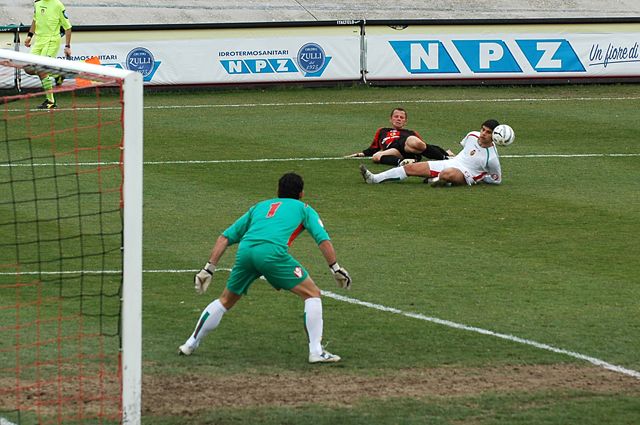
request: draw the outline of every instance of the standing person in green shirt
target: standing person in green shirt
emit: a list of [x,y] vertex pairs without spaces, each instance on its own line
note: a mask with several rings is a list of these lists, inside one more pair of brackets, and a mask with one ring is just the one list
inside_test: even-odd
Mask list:
[[[26,47],[32,47],[31,52],[33,54],[55,58],[59,52],[61,38],[60,33],[60,28],[64,28],[65,42],[64,53],[66,57],[71,57],[71,24],[66,14],[65,8],[60,0],[35,0],[33,20],[25,42]],[[43,88],[46,93],[46,100],[37,108],[42,109],[53,109],[57,107],[52,89],[55,83],[61,83],[61,76],[57,77],[45,72],[38,73]],[[35,35],[35,43],[32,42]]]
[[280,178],[277,198],[265,200],[254,205],[219,236],[213,248],[208,262],[195,278],[195,290],[202,295],[209,285],[219,260],[228,246],[239,243],[234,264],[221,296],[206,307],[202,313],[192,334],[179,349],[180,355],[191,355],[206,335],[217,327],[225,313],[231,309],[256,279],[262,276],[277,290],[286,289],[301,297],[304,301],[304,318],[309,341],[309,363],[325,363],[338,362],[341,358],[324,350],[321,344],[323,329],[323,319],[321,293],[305,268],[288,252],[288,248],[297,236],[305,229],[311,234],[328,264],[339,287],[349,289],[351,285],[351,279],[347,271],[337,263],[335,250],[317,212],[311,207],[301,201],[304,183],[302,177],[294,173],[287,173]]

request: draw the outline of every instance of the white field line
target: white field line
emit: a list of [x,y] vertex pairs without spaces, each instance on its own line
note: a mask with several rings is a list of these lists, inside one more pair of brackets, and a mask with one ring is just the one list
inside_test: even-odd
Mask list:
[[[369,308],[410,318],[433,323],[456,329],[477,333],[525,345],[532,346],[539,349],[564,355],[588,362],[599,367],[629,376],[640,379],[640,372],[607,362],[597,358],[527,339],[508,334],[501,333],[477,327],[467,325],[439,318],[427,316],[419,313],[407,312],[391,307],[359,300],[358,299],[337,294],[330,291],[323,291],[322,295],[326,297],[351,304]],[[167,270],[143,270],[143,273],[196,273],[200,270],[190,269],[171,269]],[[91,274],[100,273],[96,271],[71,271],[62,273],[76,274],[80,273]],[[108,274],[121,273],[117,270],[103,271],[103,273]],[[224,271],[229,272],[230,268],[219,268],[215,271]],[[22,275],[37,274],[37,272],[26,272]],[[46,272],[42,274],[55,274],[58,272]],[[0,273],[2,276],[16,273]]]
[[[309,161],[351,160],[361,160],[364,158],[347,158],[341,156],[337,157],[311,157],[289,158],[271,158],[249,159],[202,160],[185,160],[163,161],[144,161],[143,165],[186,165],[209,164],[257,163],[268,162],[286,162]],[[586,153],[584,154],[538,154],[500,155],[501,158],[512,158],[516,159],[529,158],[578,158],[611,157],[615,158],[620,157],[639,157],[640,153]],[[89,167],[115,165],[120,164],[117,162],[84,162],[80,163],[57,163],[56,166],[85,166]],[[19,164],[0,164],[0,168],[5,167],[37,167],[52,166],[54,163],[41,163],[27,164],[21,163]]]
[[[609,363],[603,360],[593,357],[545,344],[512,335],[500,333],[485,329],[466,325],[447,320],[423,315],[418,313],[406,312],[398,309],[364,301],[322,290],[322,295],[336,300],[385,312],[396,314],[445,326],[456,329],[473,332],[535,347],[539,349],[561,354],[591,363],[599,367],[636,378],[640,380],[640,371],[630,369]],[[144,273],[196,273],[200,270],[145,270]],[[231,272],[230,268],[220,268],[216,271],[224,271]]]
[[[640,380],[640,371],[633,370],[620,366],[612,364],[600,359],[531,340],[507,334],[500,333],[485,329],[466,325],[447,320],[423,315],[418,313],[406,312],[398,309],[364,301],[322,290],[322,295],[336,300],[381,311],[400,315],[411,318],[425,321],[453,328],[477,333],[535,347],[539,349],[561,354],[591,363],[599,367],[636,378]],[[200,270],[147,270],[146,273],[196,273]],[[229,268],[219,268],[218,271],[225,271],[230,272]]]
[[336,294],[329,291],[322,291],[322,294],[326,297],[356,305],[362,306],[415,319],[426,321],[453,328],[477,333],[531,346],[548,351],[569,356],[578,359],[586,361],[600,367],[636,378],[640,380],[640,372],[609,363],[603,360],[575,352],[515,336],[496,332],[481,328],[466,325],[439,318],[422,315],[417,313],[407,312],[394,308],[359,300],[357,299]]
[[275,107],[300,106],[322,106],[345,105],[365,105],[388,104],[394,105],[411,103],[414,104],[435,104],[468,103],[480,103],[484,102],[489,103],[526,102],[542,102],[581,101],[617,101],[640,100],[640,96],[624,96],[620,97],[577,97],[555,98],[507,98],[485,99],[427,99],[405,100],[381,100],[359,101],[335,101],[317,102],[255,103],[228,104],[173,105],[151,106],[145,106],[145,108],[156,109],[208,108],[212,108]]
[[[640,100],[640,96],[621,96],[619,97],[573,97],[551,98],[505,98],[483,99],[441,99],[389,100],[351,101],[300,102],[247,103],[227,104],[171,105],[150,105],[144,106],[144,109],[154,110],[171,109],[201,109],[224,108],[245,108],[268,107],[332,106],[337,105],[370,105],[387,104],[391,105],[406,104],[440,104],[473,103],[498,103],[521,102],[552,102],[575,101],[592,101],[596,102],[607,101],[629,101]],[[91,107],[73,109],[86,111],[103,110],[119,110],[122,108],[116,107],[105,107],[101,108]],[[20,109],[12,109],[8,112],[18,112],[23,111]],[[58,109],[62,111],[73,110],[69,108]]]

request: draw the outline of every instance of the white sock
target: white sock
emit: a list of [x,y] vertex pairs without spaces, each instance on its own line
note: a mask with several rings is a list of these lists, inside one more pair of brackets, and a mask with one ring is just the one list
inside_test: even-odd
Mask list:
[[312,354],[318,354],[322,353],[322,348],[321,344],[323,329],[323,325],[322,302],[320,298],[307,298],[305,301],[305,305],[304,309],[305,313],[305,325],[309,339],[309,352]]
[[373,183],[382,183],[388,181],[395,181],[407,179],[407,175],[403,167],[395,167],[380,173],[373,175]]
[[204,309],[193,333],[186,342],[187,345],[191,347],[198,347],[201,341],[207,334],[218,326],[224,314],[228,311],[217,298],[216,300],[211,303]]

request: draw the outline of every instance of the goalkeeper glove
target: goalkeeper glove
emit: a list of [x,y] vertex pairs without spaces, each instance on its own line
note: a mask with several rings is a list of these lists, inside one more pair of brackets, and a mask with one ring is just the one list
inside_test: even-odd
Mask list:
[[215,272],[216,266],[209,262],[208,261],[201,271],[197,273],[194,280],[195,284],[195,289],[198,294],[204,294],[212,280],[213,274]]
[[329,266],[333,274],[333,276],[336,281],[338,287],[345,289],[350,289],[352,280],[347,270],[343,268],[336,262]]

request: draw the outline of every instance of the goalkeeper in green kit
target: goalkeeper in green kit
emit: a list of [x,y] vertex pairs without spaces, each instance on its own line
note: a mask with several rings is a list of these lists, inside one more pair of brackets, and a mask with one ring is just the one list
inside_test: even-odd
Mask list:
[[[61,37],[61,27],[64,31],[65,41],[64,53],[67,58],[71,56],[71,24],[66,14],[64,5],[58,0],[35,0],[33,20],[25,42],[25,47],[31,47],[31,53],[33,54],[55,58],[59,52]],[[53,109],[57,107],[52,89],[55,84],[61,84],[62,77],[49,74],[45,72],[38,73],[43,88],[46,93],[46,100],[37,108],[42,109]],[[34,75],[34,71],[24,70],[28,73]],[[35,42],[32,41],[35,35]]]
[[325,351],[321,344],[323,329],[323,320],[321,292],[303,266],[289,254],[288,248],[297,236],[305,229],[311,234],[328,264],[339,287],[349,289],[352,283],[349,273],[337,263],[335,250],[319,216],[313,208],[301,201],[304,183],[301,177],[294,173],[288,173],[279,178],[278,197],[257,203],[219,236],[213,248],[208,262],[195,278],[195,290],[201,294],[205,292],[211,281],[219,260],[229,245],[239,243],[234,264],[222,295],[206,307],[202,313],[192,334],[179,349],[180,355],[191,355],[206,335],[217,327],[225,313],[231,309],[256,279],[263,275],[274,289],[286,289],[301,297],[304,301],[304,318],[309,341],[309,363],[325,363],[338,362],[340,357]]

